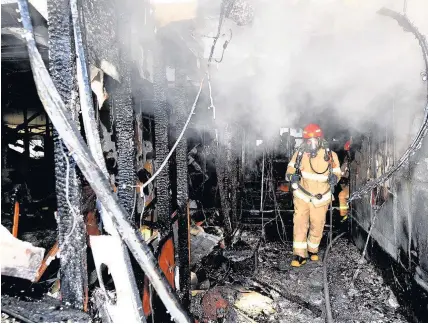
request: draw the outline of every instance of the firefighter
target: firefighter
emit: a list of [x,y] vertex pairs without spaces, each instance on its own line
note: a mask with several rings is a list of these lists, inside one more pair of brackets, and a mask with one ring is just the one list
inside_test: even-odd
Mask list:
[[341,175],[342,177],[340,183],[342,189],[338,196],[339,200],[339,209],[342,223],[346,221],[348,217],[348,210],[349,188],[349,171],[351,159],[350,154],[351,141],[347,141],[344,146],[344,149],[346,154],[343,162],[341,168]]
[[290,182],[293,189],[294,214],[293,243],[293,257],[291,266],[298,267],[306,263],[308,255],[312,261],[319,261],[318,250],[322,236],[326,215],[329,205],[332,199],[332,192],[334,187],[340,179],[341,175],[341,171],[339,161],[336,153],[330,150],[320,127],[316,124],[311,124],[306,126],[303,132],[304,141],[292,158],[288,166],[286,173],[286,179]]

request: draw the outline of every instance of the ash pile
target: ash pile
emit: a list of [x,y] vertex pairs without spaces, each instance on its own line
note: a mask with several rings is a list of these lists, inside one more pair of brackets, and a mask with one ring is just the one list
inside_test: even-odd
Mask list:
[[[218,246],[198,264],[194,266],[192,276],[192,300],[191,311],[196,320],[203,322],[325,322],[326,315],[323,288],[323,278],[322,261],[308,263],[302,267],[297,269],[290,266],[292,254],[292,243],[262,242],[256,231],[242,231],[229,246]],[[371,263],[367,263],[362,267],[358,265],[361,255],[357,248],[346,239],[341,239],[332,249],[328,262],[328,277],[333,315],[336,321],[343,322],[407,322],[404,309],[398,301],[392,284],[383,278],[382,272]],[[356,271],[359,271],[357,278],[353,280]]]

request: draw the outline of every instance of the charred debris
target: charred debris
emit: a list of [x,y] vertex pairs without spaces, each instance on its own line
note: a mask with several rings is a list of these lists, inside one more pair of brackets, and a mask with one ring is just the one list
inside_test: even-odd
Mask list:
[[[254,126],[245,119],[227,119],[229,110],[245,108],[232,105],[213,81],[236,33],[251,27],[257,13],[253,1],[240,0],[206,1],[92,1],[62,0],[34,1],[2,1],[2,213],[1,220],[2,276],[1,321],[29,322],[322,322],[331,320],[345,322],[391,322],[424,321],[428,320],[428,205],[428,141],[424,140],[428,127],[428,103],[413,108],[418,129],[407,139],[407,150],[395,150],[399,135],[390,124],[371,125],[366,133],[337,126],[339,122],[322,120],[315,112],[313,117],[326,127],[331,148],[344,158],[343,143],[352,136],[353,144],[350,183],[350,219],[340,224],[337,194],[322,239],[323,252],[328,246],[329,258],[297,270],[288,266],[292,253],[293,203],[291,188],[285,180],[285,170],[302,136],[300,123],[286,124],[273,136],[265,137],[267,125]],[[421,82],[426,82],[428,67],[428,41],[406,15],[380,7],[379,17],[396,21],[396,33],[406,32],[417,41],[425,64]],[[328,233],[341,237],[332,244]],[[394,109],[386,119],[394,121]]]

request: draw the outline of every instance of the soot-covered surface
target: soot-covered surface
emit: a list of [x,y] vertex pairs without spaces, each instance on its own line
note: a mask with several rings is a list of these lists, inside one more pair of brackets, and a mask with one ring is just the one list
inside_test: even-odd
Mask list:
[[[2,304],[2,310],[12,314],[18,314],[27,322],[70,322],[87,323],[92,321],[88,314],[61,304],[59,300],[47,296],[43,299],[38,301],[26,301],[14,297],[2,296],[1,306]],[[13,316],[7,316],[2,314],[2,321],[8,322],[17,321]]]
[[[275,242],[261,243],[258,255],[258,270],[251,275],[246,272],[233,270],[221,286],[212,283],[210,289],[194,291],[191,310],[195,317],[202,321],[235,322],[247,322],[251,320],[257,322],[325,322],[325,308],[323,289],[322,261],[316,262],[309,262],[301,268],[294,268],[290,267],[292,252],[291,243],[284,244]],[[407,322],[402,309],[388,284],[384,282],[381,273],[370,262],[360,265],[359,275],[353,284],[352,279],[357,268],[361,254],[357,248],[345,239],[341,239],[333,248],[329,257],[328,274],[332,309],[335,322]],[[247,259],[249,269],[254,263],[254,257]]]

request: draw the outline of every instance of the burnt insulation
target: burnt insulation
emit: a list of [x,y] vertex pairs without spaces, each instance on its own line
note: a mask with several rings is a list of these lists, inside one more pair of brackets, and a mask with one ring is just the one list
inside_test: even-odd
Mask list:
[[[55,129],[53,133],[56,186],[58,234],[60,253],[61,293],[63,302],[68,303],[79,309],[83,309],[85,297],[85,289],[87,285],[86,258],[86,237],[84,220],[81,209],[81,182],[77,173],[77,165],[70,155]],[[78,112],[76,80],[76,69],[74,59],[73,33],[69,0],[49,0],[48,5],[49,19],[48,23],[49,43],[49,68],[52,79],[62,99],[70,111],[74,119],[78,124]],[[68,170],[68,186],[67,183],[67,168]]]
[[[132,96],[130,67],[131,61],[130,57],[131,43],[130,33],[126,30],[129,26],[129,17],[126,15],[128,7],[125,1],[118,9],[118,30],[117,45],[119,49],[119,57],[118,66],[121,80],[113,92],[113,101],[115,116],[116,144],[117,152],[118,156],[117,161],[118,171],[117,178],[118,188],[117,192],[120,203],[124,206],[128,214],[132,216],[134,206],[133,201],[136,183],[135,160],[134,119],[135,120]],[[130,222],[135,223],[135,219],[131,219]]]
[[[187,154],[187,140],[185,134],[177,146],[176,151],[177,185],[177,204],[179,212],[178,223],[178,254],[180,289],[180,299],[185,308],[188,308],[190,304],[190,279],[189,256],[189,241],[188,237],[189,233],[189,225],[187,212],[188,190],[188,177]],[[186,98],[186,82],[187,76],[180,62],[177,62],[175,72],[175,98],[176,126],[178,133],[184,128],[188,115],[188,106]]]
[[136,183],[135,168],[134,122],[134,113],[131,90],[128,63],[124,59],[121,65],[122,77],[121,83],[117,85],[113,92],[113,101],[115,116],[116,144],[117,152],[117,162],[118,172],[117,176],[118,190],[117,190],[120,203],[124,206],[128,214],[132,215],[133,205],[134,187]]
[[[169,117],[166,93],[167,88],[166,71],[163,54],[163,47],[161,43],[161,39],[156,40],[156,46],[154,58],[153,77],[154,99],[154,117],[155,125],[154,129],[155,137],[155,166],[156,170],[160,166],[167,156],[169,152],[168,143],[168,125]],[[156,178],[157,218],[161,237],[165,237],[170,231],[170,200],[169,161]]]

